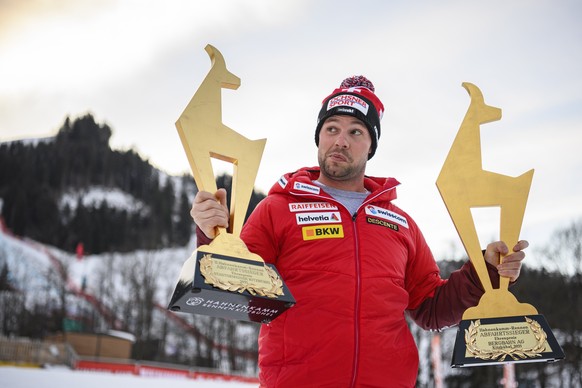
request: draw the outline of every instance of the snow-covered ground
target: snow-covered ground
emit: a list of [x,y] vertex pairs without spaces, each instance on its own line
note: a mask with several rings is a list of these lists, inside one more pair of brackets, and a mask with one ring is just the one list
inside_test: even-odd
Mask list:
[[[233,340],[223,338],[208,330],[208,317],[186,315],[170,312],[165,309],[176,284],[183,262],[193,253],[195,238],[187,246],[151,251],[137,251],[125,253],[106,253],[98,255],[86,255],[79,261],[75,255],[49,246],[2,231],[0,226],[0,269],[7,266],[11,283],[17,290],[25,290],[23,304],[32,308],[41,298],[45,305],[58,305],[59,290],[67,288],[67,313],[72,317],[89,316],[94,318],[97,330],[104,332],[117,329],[106,322],[97,312],[102,308],[105,313],[110,312],[111,306],[125,306],[128,310],[135,301],[131,297],[135,290],[131,290],[127,274],[140,270],[146,271],[155,284],[154,303],[156,307],[152,313],[151,330],[159,339],[163,330],[167,330],[164,339],[164,352],[188,360],[192,355],[193,349],[197,349],[197,340],[203,341],[202,349],[216,362],[217,373],[229,374],[228,359],[221,353],[229,347],[246,350],[254,347],[256,342],[256,326],[238,325]],[[247,356],[238,360],[240,373],[254,375],[255,359]],[[93,296],[97,303],[77,295],[83,289],[83,295]],[[5,311],[0,304],[0,323],[4,322],[3,318]],[[66,279],[61,279],[58,263],[62,266]],[[0,388],[4,387],[0,377]],[[208,352],[206,346],[211,346]]]
[[63,194],[59,202],[59,209],[62,211],[67,205],[71,213],[75,211],[79,203],[86,207],[91,207],[98,208],[101,204],[105,203],[108,207],[133,213],[139,212],[147,208],[143,202],[118,188],[109,188],[97,186],[93,186],[80,190],[70,190]]
[[169,385],[173,388],[257,388],[257,384],[229,381],[163,377],[145,377],[132,375],[79,371],[75,371],[64,368],[50,368],[46,369],[34,368],[6,367],[0,367],[0,388],[29,388],[33,387],[52,388],[74,387],[93,388],[118,388],[158,388]]

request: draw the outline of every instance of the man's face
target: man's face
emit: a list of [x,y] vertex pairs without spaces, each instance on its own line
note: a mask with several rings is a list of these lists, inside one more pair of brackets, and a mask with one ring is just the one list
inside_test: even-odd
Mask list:
[[322,174],[330,179],[338,181],[344,181],[353,180],[358,181],[363,179],[365,168],[371,148],[372,141],[368,130],[364,123],[355,117],[343,115],[334,115],[327,119],[322,126],[319,137],[318,159]]

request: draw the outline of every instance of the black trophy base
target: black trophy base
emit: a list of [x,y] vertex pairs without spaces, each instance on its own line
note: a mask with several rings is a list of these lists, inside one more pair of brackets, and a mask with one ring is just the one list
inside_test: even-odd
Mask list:
[[564,358],[564,353],[554,336],[546,320],[543,315],[522,316],[461,320],[457,334],[453,354],[452,367],[466,367],[494,365],[513,363],[555,362]]
[[[254,295],[245,290],[241,292],[224,290],[207,283],[201,272],[201,266],[199,261],[203,252],[197,252],[185,262],[178,282],[169,304],[168,309],[175,312],[189,313],[221,318],[262,323],[269,323],[295,304],[295,300],[283,282],[283,294],[275,297]],[[252,266],[267,266],[276,272],[277,276],[281,277],[273,265],[239,258],[216,255],[221,259]]]

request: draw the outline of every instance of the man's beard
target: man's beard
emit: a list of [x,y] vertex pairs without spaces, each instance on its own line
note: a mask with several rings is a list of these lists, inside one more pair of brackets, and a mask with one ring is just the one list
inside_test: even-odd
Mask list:
[[345,165],[339,166],[339,164],[328,158],[326,153],[323,157],[319,156],[318,159],[321,173],[329,179],[341,181],[348,180],[359,176],[365,169],[365,164],[361,166],[353,164],[353,159],[341,151],[335,150],[332,152],[341,154],[345,157],[347,162]]

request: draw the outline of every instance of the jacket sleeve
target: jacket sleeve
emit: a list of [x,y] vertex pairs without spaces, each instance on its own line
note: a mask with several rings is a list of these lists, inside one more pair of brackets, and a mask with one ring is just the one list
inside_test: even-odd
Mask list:
[[207,245],[211,243],[212,239],[208,238],[196,224],[196,246],[199,247],[203,245]]
[[[477,274],[472,264],[468,261],[458,270],[451,273],[449,279],[441,285],[436,288],[434,294],[423,301],[418,307],[413,310],[408,310],[410,316],[418,325],[424,329],[433,330],[438,330],[457,325],[460,321],[465,310],[476,305],[484,292]],[[487,269],[494,289],[499,287],[499,276],[495,267],[487,263]]]
[[273,213],[277,214],[274,204],[275,200],[273,196],[269,195],[260,202],[253,211],[247,220],[241,232],[241,238],[247,246],[250,252],[257,254],[267,263],[275,263],[278,256],[278,242],[281,239],[276,236],[277,225],[277,217]]

